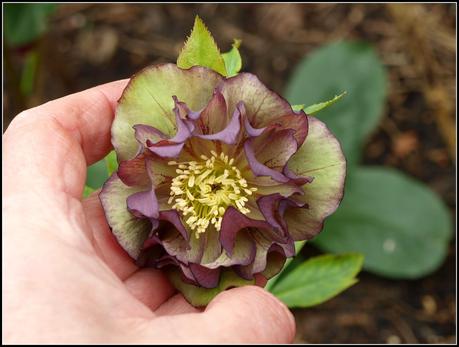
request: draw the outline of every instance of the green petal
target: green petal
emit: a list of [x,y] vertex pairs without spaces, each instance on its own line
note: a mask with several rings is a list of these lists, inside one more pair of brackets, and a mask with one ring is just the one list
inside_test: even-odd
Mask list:
[[174,106],[173,96],[186,103],[191,110],[199,110],[206,106],[212,96],[214,88],[222,77],[208,68],[194,67],[188,70],[183,70],[172,64],[164,64],[146,68],[132,78],[121,96],[112,127],[112,142],[117,153],[119,161],[131,159],[135,156],[138,148],[138,143],[135,139],[133,125],[138,124],[151,125],[171,137],[176,133],[175,116],[172,110]]
[[346,162],[339,143],[333,135],[328,129],[325,124],[313,117],[308,117],[309,123],[309,131],[306,140],[296,154],[292,157],[288,163],[288,167],[297,175],[314,177],[313,181],[304,185],[303,188],[305,194],[298,198],[308,204],[309,208],[295,209],[286,210],[285,219],[289,227],[289,231],[295,240],[302,240],[311,238],[321,230],[324,218],[334,212],[342,199],[346,169]]
[[99,196],[105,212],[106,218],[113,232],[119,243],[128,253],[132,258],[137,258],[144,243],[151,229],[151,225],[149,221],[145,219],[139,219],[135,217],[127,210],[126,201],[127,197],[144,189],[144,187],[131,187],[124,184],[115,173],[109,179],[104,185]]
[[196,307],[206,306],[211,300],[221,292],[229,288],[255,284],[255,280],[245,280],[241,278],[232,271],[228,270],[223,271],[221,277],[219,285],[215,288],[207,289],[182,282],[181,278],[180,271],[176,270],[172,270],[168,272],[168,276],[174,287],[179,290],[190,304]]

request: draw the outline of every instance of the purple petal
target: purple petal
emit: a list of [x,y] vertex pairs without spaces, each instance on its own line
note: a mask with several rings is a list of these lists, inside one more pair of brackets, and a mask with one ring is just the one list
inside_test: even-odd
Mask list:
[[180,117],[180,113],[178,108],[177,105],[174,109],[176,115],[175,119],[176,121],[177,131],[173,138],[170,139],[171,142],[180,143],[185,142],[191,135],[194,129],[194,125],[189,121],[184,120]]
[[251,145],[251,146],[258,161],[264,165],[272,169],[280,169],[284,167],[292,155],[297,151],[298,147],[297,141],[294,137],[295,130],[291,129],[282,129],[280,130],[272,128],[262,135],[253,139]]
[[276,181],[283,183],[288,183],[289,179],[279,172],[270,168],[265,165],[261,164],[255,157],[255,155],[251,145],[254,138],[249,138],[251,139],[246,140],[244,144],[244,149],[246,156],[248,162],[252,171],[255,176],[269,176]]
[[257,204],[261,213],[262,213],[268,223],[274,228],[278,230],[283,232],[286,237],[288,236],[287,224],[284,220],[284,214],[287,207],[302,207],[306,204],[299,202],[295,201],[290,198],[286,198],[281,195],[277,193],[266,196],[263,196],[257,199]]
[[190,236],[187,230],[183,225],[179,215],[177,211],[175,210],[168,210],[166,211],[161,211],[159,214],[159,220],[162,220],[167,221],[174,225],[175,229],[176,228],[186,241],[188,241]]
[[234,248],[237,234],[241,229],[248,228],[270,229],[269,224],[264,221],[251,219],[247,217],[235,208],[231,206],[227,208],[227,209],[223,217],[220,233],[220,241],[223,248],[225,249],[229,256],[231,256]]
[[157,129],[151,126],[142,124],[137,124],[133,126],[133,127],[135,131],[135,136],[137,140],[141,145],[145,145],[147,140],[149,140],[153,143],[155,143],[168,138],[167,137],[164,133],[163,133]]
[[181,119],[185,119],[189,118],[193,120],[197,120],[201,116],[201,112],[197,111],[197,112],[193,111],[189,108],[185,102],[182,102],[178,100],[177,96],[172,96],[172,97],[174,101],[176,110],[178,111],[173,110],[177,113],[177,111]]
[[134,193],[127,198],[127,206],[129,211],[134,215],[139,218],[147,217],[157,219],[159,216],[158,203],[154,189],[152,189],[147,191]]
[[238,105],[233,113],[232,119],[224,129],[218,133],[206,135],[197,135],[197,137],[208,140],[217,140],[223,142],[227,144],[234,144],[239,134],[241,126],[240,122],[241,112],[241,105],[243,104],[238,104]]
[[119,165],[117,173],[119,177],[123,183],[129,186],[146,186],[150,184],[150,179],[147,172],[145,165],[145,155],[141,154],[135,158],[127,161],[122,161]]
[[189,268],[197,282],[201,286],[205,288],[215,288],[218,284],[220,276],[221,268],[209,269],[205,267],[198,264],[192,264],[189,264]]
[[269,123],[270,126],[274,126],[280,129],[291,129],[295,130],[294,136],[298,145],[298,149],[302,145],[305,140],[308,133],[308,129],[309,125],[308,122],[308,118],[302,110],[300,115],[291,113],[275,119]]
[[150,151],[159,156],[163,158],[177,158],[180,154],[183,148],[184,144],[185,143],[180,143],[178,144],[174,144],[159,146],[149,146],[147,147]]
[[288,163],[284,166],[283,170],[283,174],[290,179],[291,182],[299,186],[302,186],[307,183],[311,183],[315,177],[311,176],[307,176],[305,177],[296,175],[293,171],[289,170]]
[[202,134],[206,135],[216,133],[224,129],[229,119],[227,112],[227,108],[225,100],[222,94],[217,90],[215,90],[212,98],[204,109],[201,113],[200,121],[201,125]]
[[250,137],[256,137],[261,135],[267,127],[260,128],[256,128],[252,127],[247,117],[244,117],[244,124],[246,132],[249,136]]

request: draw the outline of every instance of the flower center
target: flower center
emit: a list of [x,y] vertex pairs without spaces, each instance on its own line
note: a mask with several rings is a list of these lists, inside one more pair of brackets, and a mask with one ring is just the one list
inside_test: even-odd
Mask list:
[[252,194],[257,188],[249,188],[247,182],[242,176],[238,168],[232,165],[235,160],[222,153],[219,156],[215,151],[211,151],[211,157],[201,155],[202,162],[191,161],[178,163],[174,161],[167,163],[170,165],[177,165],[176,173],[179,174],[171,182],[169,204],[176,203],[171,207],[182,212],[183,216],[189,216],[185,221],[188,226],[194,231],[197,239],[201,233],[205,232],[209,224],[213,224],[218,232],[220,229],[223,216],[228,206],[232,206],[238,209],[241,213],[246,214],[251,211],[244,205],[248,201],[247,196]]

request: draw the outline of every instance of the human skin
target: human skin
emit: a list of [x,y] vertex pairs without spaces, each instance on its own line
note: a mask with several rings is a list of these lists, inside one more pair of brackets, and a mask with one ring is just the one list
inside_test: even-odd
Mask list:
[[149,268],[139,269],[117,243],[107,224],[97,194],[82,200],[87,167],[101,159],[111,150],[110,129],[116,104],[128,80],[120,80],[61,98],[22,112],[13,120],[3,136],[3,208],[2,337],[3,343],[149,343],[291,343],[295,334],[294,318],[284,304],[259,286],[247,286],[223,291],[204,309],[194,308],[178,295],[161,271]]

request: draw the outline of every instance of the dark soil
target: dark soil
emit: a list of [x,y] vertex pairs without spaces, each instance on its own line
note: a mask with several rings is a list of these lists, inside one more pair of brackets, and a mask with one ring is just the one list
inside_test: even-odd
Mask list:
[[[41,57],[38,77],[33,94],[24,98],[18,90],[19,68],[25,51],[6,49],[5,62],[4,119],[6,128],[13,116],[24,109],[64,95],[106,82],[128,77],[147,65],[175,61],[184,40],[189,33],[196,13],[203,19],[223,51],[229,50],[233,37],[242,39],[243,69],[256,74],[275,91],[282,93],[293,67],[312,50],[324,44],[340,39],[365,40],[373,44],[388,69],[390,84],[388,100],[383,122],[367,142],[364,163],[395,167],[426,183],[442,197],[451,210],[451,217],[455,216],[456,100],[456,34],[456,4],[256,4],[160,4],[73,4],[60,6],[52,18],[48,34],[35,44]],[[297,320],[297,343],[453,343],[456,339],[456,248],[452,242],[446,262],[437,272],[423,279],[412,281],[389,280],[364,272],[359,275],[360,282],[337,297],[315,308],[293,310]],[[309,246],[305,251],[309,256],[319,252]]]

